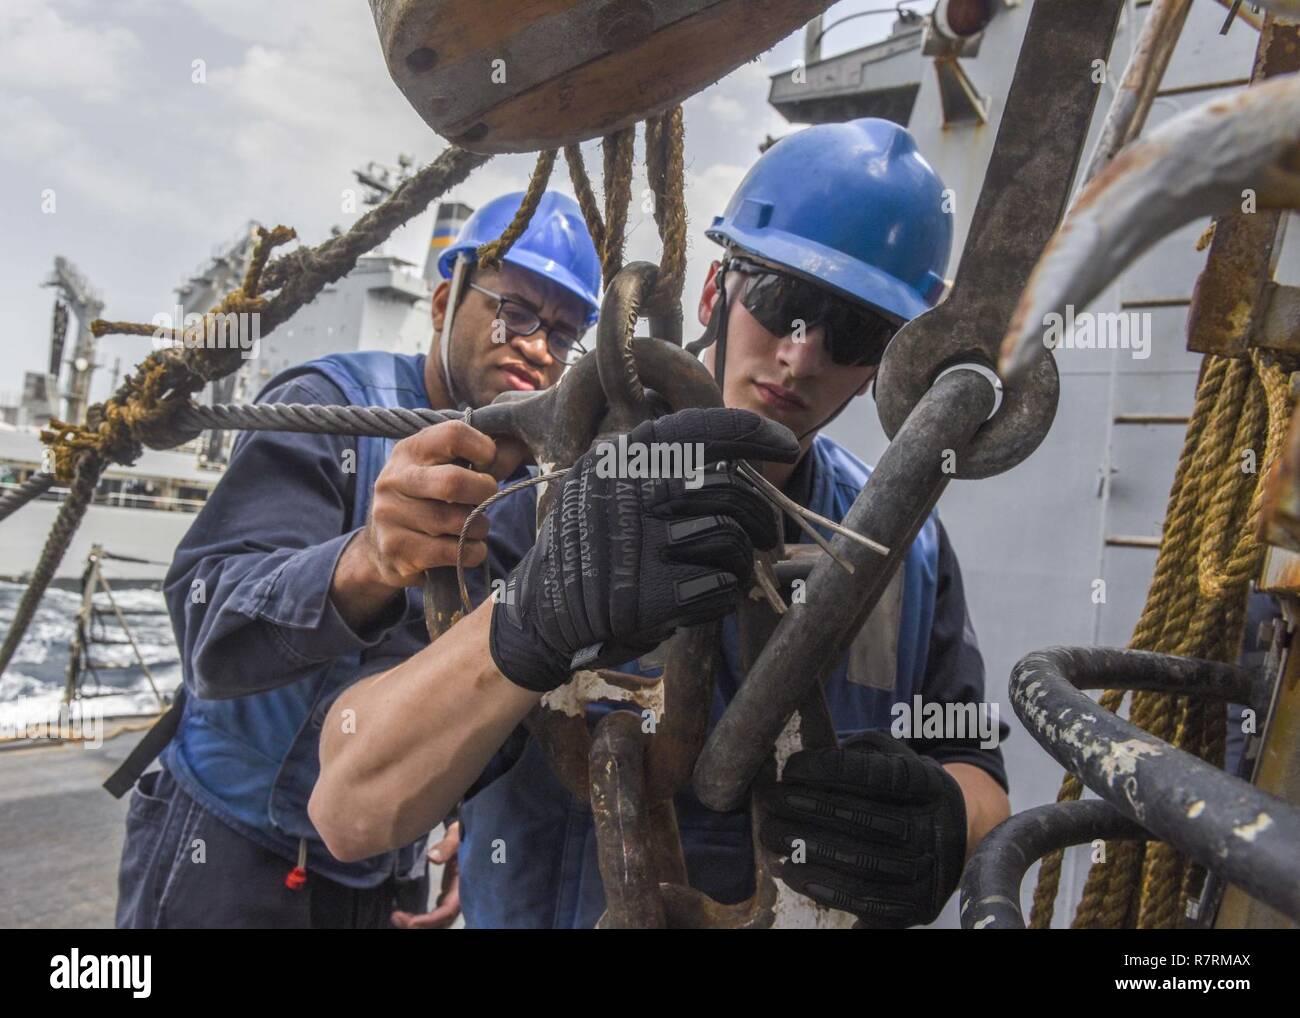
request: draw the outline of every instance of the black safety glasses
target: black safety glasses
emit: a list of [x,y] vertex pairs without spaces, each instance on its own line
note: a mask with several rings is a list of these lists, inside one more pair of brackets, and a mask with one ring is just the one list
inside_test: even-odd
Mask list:
[[737,292],[737,299],[766,330],[778,336],[787,336],[801,327],[807,331],[820,324],[824,328],[826,348],[833,362],[845,366],[878,365],[898,326],[880,314],[860,305],[855,304],[801,278],[743,259],[732,258],[724,269],[742,274],[746,279]]

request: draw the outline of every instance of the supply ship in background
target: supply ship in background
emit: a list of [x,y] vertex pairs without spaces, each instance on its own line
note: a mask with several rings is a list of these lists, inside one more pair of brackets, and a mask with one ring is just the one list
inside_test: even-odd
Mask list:
[[[1132,314],[1150,339],[1143,357],[1133,349],[1057,349],[1062,395],[1055,425],[1039,450],[1015,471],[974,484],[954,483],[941,502],[942,518],[962,559],[967,598],[986,661],[988,692],[1014,730],[1004,747],[1014,812],[1055,799],[1060,777],[1005,704],[1006,678],[1028,647],[1127,643],[1152,575],[1171,478],[1191,405],[1201,356],[1187,351],[1183,329],[1194,283],[1206,257],[1197,245],[1208,219],[1177,231],[1129,268],[1090,310]],[[807,124],[878,116],[906,125],[953,195],[956,252],[963,249],[1032,6],[1019,0],[952,1],[929,17],[903,7],[886,38],[830,54],[862,30],[827,17],[806,26],[803,61],[772,77],[768,100],[796,129]],[[378,251],[262,342],[261,355],[207,394],[213,402],[248,401],[273,374],[324,353],[363,348],[423,353],[431,340],[429,299],[437,255],[472,210],[449,202],[440,206],[424,269]],[[111,472],[59,574],[65,586],[77,585],[92,543],[122,558],[103,564],[111,579],[146,585],[132,595],[163,606],[156,586],[174,547],[220,474],[232,435],[217,432],[175,452],[145,454],[133,468]],[[1222,32],[1231,4],[1206,1],[1193,6],[1148,121],[1148,132],[1173,115],[1248,84],[1261,22],[1246,5]],[[62,695],[78,593],[55,589],[0,687],[0,718],[20,701]],[[106,847],[120,843],[120,809],[97,785],[130,747],[118,738],[96,754],[76,754],[61,777],[42,769],[41,754],[0,754],[0,768],[22,769],[28,781],[77,803]],[[53,501],[14,514],[0,535],[0,575],[13,580],[0,587],[0,616],[11,615],[23,572],[33,565],[53,513]],[[29,410],[54,390],[48,379],[29,381],[30,396],[0,435],[0,459],[11,484],[40,466],[40,448]],[[186,310],[206,310],[240,278],[249,247],[247,231],[176,292]],[[86,900],[64,924],[111,925],[116,852],[105,847],[80,889]],[[862,400],[827,429],[831,436],[871,463],[888,445],[871,400]],[[1128,4],[1096,102],[1089,153],[1150,5]],[[44,876],[34,872],[31,898],[4,918],[9,926],[50,922]],[[381,199],[407,169],[371,165],[357,177]],[[1089,860],[1071,849],[1062,871],[1067,900],[1076,900]],[[1300,241],[1283,248],[1276,279],[1300,283]],[[150,709],[151,692],[129,668],[118,673],[141,711]],[[170,639],[165,614],[147,626],[149,645],[161,656]],[[56,864],[34,848],[9,857],[31,867]],[[180,681],[174,648],[159,685]],[[87,840],[84,824],[74,839],[46,833],[40,845]],[[955,898],[936,925],[957,926]],[[24,793],[0,792],[0,823],[9,801]],[[57,828],[64,813],[56,804],[45,822]],[[1053,923],[1067,926],[1073,909],[1061,907]],[[1105,598],[1092,598],[1096,580],[1104,580]],[[69,367],[74,382],[81,372],[76,355]],[[757,153],[737,153],[736,162],[748,163]]]

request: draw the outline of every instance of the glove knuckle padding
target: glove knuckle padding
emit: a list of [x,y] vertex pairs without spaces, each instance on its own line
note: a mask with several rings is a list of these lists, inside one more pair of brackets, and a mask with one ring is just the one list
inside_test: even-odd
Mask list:
[[677,479],[667,482],[663,491],[656,493],[655,514],[667,518],[678,518],[686,516],[725,515],[738,523],[754,546],[765,550],[776,546],[781,536],[778,518],[772,508],[754,488],[728,471],[711,470],[706,472],[695,487],[687,487],[684,481]]
[[913,924],[915,909],[913,902],[901,894],[898,886],[883,885],[846,878],[832,870],[813,864],[798,864],[787,861],[780,869],[780,877],[795,890],[824,905],[856,914],[864,923],[885,928],[897,928]]
[[920,859],[903,852],[889,850],[882,846],[832,834],[819,829],[811,831],[803,825],[773,816],[760,826],[760,840],[771,852],[790,857],[797,843],[802,843],[805,861],[857,877],[885,882],[914,882],[922,876]]
[[885,801],[901,803],[925,802],[932,798],[935,788],[933,777],[921,758],[905,747],[900,746],[906,755],[851,747],[844,748],[825,748],[793,754],[787,762],[783,774],[784,780],[822,788],[843,790],[855,794],[864,794]]
[[793,434],[785,426],[749,411],[726,408],[692,408],[677,412],[639,426],[630,433],[629,440],[647,440],[641,432],[645,428],[651,442],[703,443],[706,463],[722,459],[749,459],[794,462],[799,454],[799,446]]
[[707,516],[673,521],[661,526],[667,537],[659,551],[660,558],[666,564],[701,566],[724,571],[746,581],[751,577],[753,568],[753,547],[748,536],[739,523],[727,516]]
[[806,822],[853,837],[887,844],[908,845],[914,841],[913,817],[903,808],[878,802],[864,794],[858,795],[821,788],[812,788],[782,781],[773,802],[773,810],[777,815],[790,820]]
[[[872,732],[847,747],[800,751],[787,760],[779,783],[763,797],[771,813],[761,830],[761,840],[773,850],[788,854],[794,838],[804,840],[806,859],[822,868],[824,885],[843,901],[866,902],[872,886],[884,881],[894,898],[906,897],[911,903],[902,925],[933,921],[957,884],[964,863],[966,814],[960,786],[937,762],[922,757],[884,733]],[[895,904],[884,908],[853,908],[867,925],[899,925]],[[799,865],[790,863],[787,872],[807,884],[807,875],[798,875]]]

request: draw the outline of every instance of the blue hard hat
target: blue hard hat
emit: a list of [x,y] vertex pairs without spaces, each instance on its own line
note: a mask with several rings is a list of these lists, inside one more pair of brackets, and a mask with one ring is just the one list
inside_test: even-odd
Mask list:
[[[503,260],[548,278],[583,301],[587,307],[586,325],[590,326],[597,318],[600,300],[601,264],[580,208],[575,200],[560,193],[548,191],[543,193],[528,227],[503,256]],[[498,238],[513,219],[525,196],[523,191],[500,196],[477,209],[465,223],[454,243],[443,252],[438,261],[438,269],[443,278],[450,278],[457,256],[464,253],[474,257],[480,245]]]
[[736,247],[906,322],[934,305],[942,295],[953,236],[952,215],[945,211],[943,182],[918,151],[915,140],[906,129],[883,119],[864,118],[848,122],[813,126],[783,138],[766,151],[752,167],[732,197],[723,215],[715,218],[706,235],[720,244]]

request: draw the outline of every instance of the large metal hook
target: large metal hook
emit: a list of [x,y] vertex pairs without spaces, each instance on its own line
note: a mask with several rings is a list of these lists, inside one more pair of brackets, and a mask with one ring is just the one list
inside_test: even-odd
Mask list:
[[1122,270],[1163,236],[1201,216],[1221,214],[1239,207],[1247,190],[1254,192],[1258,208],[1300,208],[1300,75],[1286,75],[1252,87],[1230,98],[1214,100],[1169,121],[1147,137],[1126,147],[1081,193],[1041,257],[1018,304],[1001,347],[1000,374],[1009,381],[1032,374],[1049,355],[1044,342],[1047,315],[1063,313],[1068,305],[1081,309],[1091,302]]

